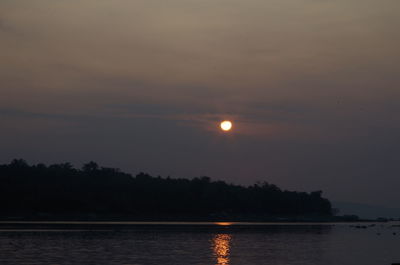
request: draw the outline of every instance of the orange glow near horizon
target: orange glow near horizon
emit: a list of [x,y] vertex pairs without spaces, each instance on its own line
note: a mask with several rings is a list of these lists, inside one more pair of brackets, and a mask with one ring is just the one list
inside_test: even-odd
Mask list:
[[229,226],[233,224],[232,222],[217,222],[214,224],[221,226]]

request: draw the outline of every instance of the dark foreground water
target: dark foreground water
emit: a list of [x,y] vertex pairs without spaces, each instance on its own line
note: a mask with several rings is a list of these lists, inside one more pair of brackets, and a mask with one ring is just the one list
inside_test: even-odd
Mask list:
[[35,224],[4,224],[0,225],[0,264],[166,264],[217,264],[221,265],[238,264],[242,265],[255,264],[288,265],[294,264],[349,265],[361,264],[366,265],[382,265],[400,262],[400,228],[395,223],[373,224],[366,224],[367,228],[356,228],[354,224],[311,224],[232,225],[228,223],[214,224],[199,223],[194,225],[182,224],[156,224],[146,225],[135,223],[114,223],[88,224],[77,223]]

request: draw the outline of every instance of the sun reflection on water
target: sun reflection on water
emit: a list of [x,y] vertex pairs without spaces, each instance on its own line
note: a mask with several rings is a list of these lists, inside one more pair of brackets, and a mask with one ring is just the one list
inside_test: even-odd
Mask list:
[[230,261],[229,257],[230,253],[230,247],[231,235],[227,234],[216,234],[213,239],[213,248],[214,254],[217,260],[216,265],[229,265],[229,261]]

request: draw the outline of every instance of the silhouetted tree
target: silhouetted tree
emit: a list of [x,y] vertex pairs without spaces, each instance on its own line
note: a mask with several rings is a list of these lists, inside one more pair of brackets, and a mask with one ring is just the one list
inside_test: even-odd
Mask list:
[[82,168],[84,172],[90,172],[97,171],[99,168],[98,164],[92,161],[89,162],[83,165],[83,168]]
[[121,172],[117,169],[101,167],[96,163],[92,161],[86,164],[80,169],[76,169],[69,163],[54,164],[49,166],[39,164],[30,166],[23,159],[15,159],[10,164],[0,165],[0,216],[6,216],[19,213],[32,214],[38,213],[57,214],[72,216],[82,214],[111,214],[128,215],[133,218],[146,216],[163,219],[178,216],[182,218],[193,218],[240,217],[247,216],[258,217],[284,216],[288,217],[299,216],[330,216],[332,212],[331,203],[326,199],[322,197],[322,191],[315,191],[310,193],[282,190],[275,185],[264,182],[255,184],[247,187],[226,183],[222,181],[213,181],[208,177],[190,179],[181,179],[154,177],[142,172],[135,176]]

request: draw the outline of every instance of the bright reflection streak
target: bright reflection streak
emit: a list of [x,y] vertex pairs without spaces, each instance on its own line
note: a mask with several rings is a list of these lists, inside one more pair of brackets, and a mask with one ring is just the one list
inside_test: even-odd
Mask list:
[[216,265],[229,265],[229,261],[230,261],[229,257],[230,253],[230,247],[231,235],[225,234],[218,234],[214,236],[213,241],[213,248],[214,254],[216,257],[217,261]]

